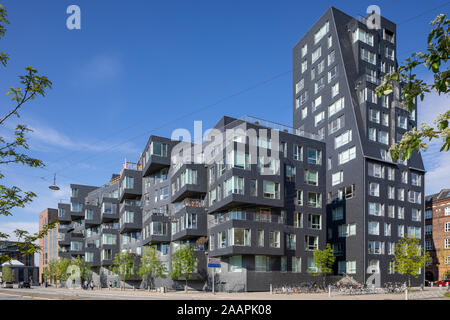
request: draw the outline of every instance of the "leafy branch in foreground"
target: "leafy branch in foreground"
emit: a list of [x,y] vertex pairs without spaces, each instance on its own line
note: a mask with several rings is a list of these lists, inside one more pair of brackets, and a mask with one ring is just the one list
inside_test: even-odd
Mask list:
[[[449,33],[450,23],[445,14],[440,14],[430,23],[433,27],[428,36],[427,41],[428,46],[426,52],[418,52],[414,53],[404,61],[403,65],[399,66],[397,70],[386,75],[382,84],[376,88],[376,92],[379,97],[391,94],[396,86],[401,85],[401,95],[402,103],[411,113],[419,97],[422,102],[426,94],[435,92],[439,95],[449,95],[450,73],[448,66],[448,62],[450,51],[450,37]],[[414,128],[404,134],[400,142],[391,146],[390,151],[394,160],[401,158],[403,160],[409,159],[414,150],[420,151],[426,150],[428,146],[426,140],[430,141],[439,138],[443,139],[443,144],[440,151],[448,151],[450,148],[450,127],[449,129],[450,109],[438,116],[434,122],[436,126],[432,126],[426,123],[422,123],[418,129]],[[424,67],[433,74],[433,82],[429,83],[417,78],[415,71],[420,66]]]

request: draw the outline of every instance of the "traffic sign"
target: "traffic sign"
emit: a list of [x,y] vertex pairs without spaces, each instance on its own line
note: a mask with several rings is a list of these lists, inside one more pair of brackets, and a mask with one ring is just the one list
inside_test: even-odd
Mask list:
[[208,267],[211,268],[221,268],[221,262],[219,258],[208,258]]

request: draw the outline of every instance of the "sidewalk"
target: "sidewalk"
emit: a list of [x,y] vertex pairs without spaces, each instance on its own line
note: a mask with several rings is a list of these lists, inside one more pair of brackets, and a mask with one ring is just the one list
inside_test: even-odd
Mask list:
[[[31,289],[0,289],[0,293],[29,297],[40,299],[73,300],[166,300],[405,300],[405,293],[397,294],[378,294],[356,295],[333,295],[329,298],[327,293],[295,294],[271,294],[267,292],[231,293],[215,293],[217,294],[193,291],[188,292],[180,291],[163,293],[153,292],[149,292],[145,290],[138,290],[134,291],[131,289],[124,290],[116,289],[108,290],[107,288],[100,290],[91,290],[57,288],[48,288],[34,287]],[[426,288],[426,292],[431,292],[437,289],[431,288]]]

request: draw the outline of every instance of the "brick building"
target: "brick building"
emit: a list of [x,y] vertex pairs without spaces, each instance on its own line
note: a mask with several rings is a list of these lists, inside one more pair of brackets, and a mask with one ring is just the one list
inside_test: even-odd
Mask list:
[[431,255],[433,260],[432,265],[426,268],[426,279],[432,281],[441,280],[445,278],[444,274],[450,270],[450,189],[443,189],[438,193],[426,196],[425,210],[425,248]]
[[[51,229],[43,238],[39,240],[39,244],[42,249],[39,254],[39,281],[42,282],[43,280],[43,271],[48,265],[50,261],[58,259],[58,237],[59,237],[57,224],[55,228]],[[57,209],[48,208],[39,213],[39,231],[41,231],[44,225],[55,220],[59,214]]]

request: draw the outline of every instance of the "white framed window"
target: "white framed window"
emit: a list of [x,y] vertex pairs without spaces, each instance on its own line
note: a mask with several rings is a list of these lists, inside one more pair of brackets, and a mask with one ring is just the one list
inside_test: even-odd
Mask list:
[[374,38],[372,34],[363,30],[364,29],[358,28],[353,32],[353,42],[360,41],[364,42],[365,43],[370,46],[373,46],[374,44]]
[[322,101],[322,96],[320,96],[315,99],[314,100],[312,103],[312,112],[313,112],[321,105]]
[[398,188],[397,193],[397,199],[400,201],[404,201],[405,197],[404,199],[404,189],[402,188]]
[[383,254],[385,253],[385,249],[384,242],[378,241],[369,241],[368,244],[368,248],[369,254]]
[[335,50],[332,50],[328,55],[328,66],[329,66],[335,62]]
[[314,44],[317,44],[329,31],[329,22],[327,21],[314,35]]
[[302,111],[302,119],[305,119],[307,116],[308,112],[308,108],[307,107],[303,107],[301,113]]
[[369,183],[369,194],[370,196],[379,197],[379,193],[380,187],[379,183],[378,183],[373,182]]
[[328,107],[328,117],[330,117],[338,112],[344,108],[344,97],[342,97],[336,101]]
[[356,235],[356,224],[354,223],[350,224],[338,225],[338,236],[341,237],[347,237],[351,236]]
[[444,225],[444,232],[450,232],[450,222],[446,222]]
[[388,209],[387,216],[390,218],[395,218],[395,206],[393,205],[388,205]]
[[301,64],[301,73],[302,73],[306,72],[307,68],[308,65],[307,60],[304,60]]
[[344,127],[345,121],[345,116],[343,115],[336,119],[329,122],[328,127],[329,134],[331,134],[339,130]]
[[374,202],[370,202],[368,203],[369,213],[370,215],[379,216],[384,216],[384,204]]
[[321,56],[322,50],[321,52],[321,47],[320,45],[317,49],[312,52],[312,62],[310,63],[314,64]]
[[446,238],[444,241],[444,248],[446,249],[450,249],[450,238]]
[[338,164],[341,165],[346,163],[356,158],[356,147],[354,146],[352,147],[341,152],[339,152],[338,157]]
[[380,111],[370,108],[369,111],[369,121],[377,123],[380,123]]
[[332,84],[331,91],[331,96],[332,98],[339,94],[339,82],[335,83],[333,86]]
[[364,48],[361,48],[361,59],[369,63],[376,65],[376,55],[375,53],[368,50]]
[[404,237],[405,233],[404,229],[404,225],[398,225],[398,237]]
[[321,112],[316,115],[315,116],[315,126],[317,126],[322,123],[325,119],[325,112],[323,111]]
[[337,172],[333,174],[332,175],[332,186],[339,184],[343,182],[343,171],[338,171],[340,172]]
[[307,53],[308,49],[308,45],[306,44],[302,46],[301,51],[301,57],[303,58]]
[[377,141],[376,138],[377,133],[377,129],[372,127],[369,127],[368,132],[368,136],[369,140],[373,141]]
[[298,161],[302,161],[303,159],[303,150],[302,146],[295,144],[293,147],[293,159]]
[[387,192],[388,199],[393,199],[391,200],[395,199],[395,187],[393,186],[388,186],[388,190],[387,188],[388,194]]
[[368,175],[373,177],[380,178],[384,178],[384,172],[382,164],[374,163],[369,162],[368,165]]
[[389,114],[383,112],[382,115],[381,120],[381,124],[385,126],[389,126]]
[[337,65],[335,66],[331,69],[330,70],[328,73],[328,81],[329,83],[334,80],[337,76],[338,71],[337,66]]
[[296,85],[296,93],[299,93],[302,89],[303,91],[304,85],[304,80],[303,78],[297,82]]
[[379,222],[373,221],[369,221],[368,226],[368,233],[371,235],[379,235]]
[[384,236],[391,236],[391,224],[389,223],[385,223],[384,226]]
[[348,130],[335,137],[335,149],[336,149],[352,141],[352,130]]
[[[412,209],[411,213],[411,217],[412,221],[421,221],[421,210],[416,208],[412,208],[411,211]],[[449,226],[450,228],[450,223]],[[450,232],[450,229],[449,230]]]
[[400,219],[404,219],[405,215],[405,208],[401,206],[398,206],[397,209],[398,209],[397,214],[397,218]]

